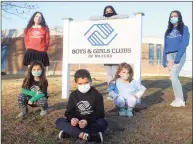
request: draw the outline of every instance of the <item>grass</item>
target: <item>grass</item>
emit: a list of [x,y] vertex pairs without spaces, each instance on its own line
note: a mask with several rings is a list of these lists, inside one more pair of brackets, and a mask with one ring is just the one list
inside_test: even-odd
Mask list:
[[[97,79],[93,78],[93,85],[103,94],[104,98],[106,117],[109,123],[109,127],[105,134],[104,140],[104,144],[129,144],[127,143],[136,144],[192,144],[192,78],[180,78],[182,83],[185,95],[187,98],[187,105],[183,108],[171,108],[169,105],[173,99],[173,91],[171,87],[171,83],[168,77],[144,77],[142,83],[146,86],[147,90],[142,101],[142,105],[148,107],[135,113],[133,118],[120,117],[112,102],[106,100],[107,94],[107,87],[103,75]],[[21,121],[16,118],[16,116],[19,112],[17,101],[17,95],[19,94],[21,85],[23,78],[21,77],[2,76],[2,87],[2,136],[1,140],[3,144],[74,144],[73,139],[69,139],[59,140],[58,137],[59,130],[55,129],[55,120],[59,117],[65,116],[64,115],[65,108],[67,101],[61,98],[61,77],[48,77],[49,85],[48,91],[49,93],[49,114],[43,118],[39,116],[40,110],[37,108],[29,108],[30,113],[26,119]],[[75,84],[71,76],[71,90],[76,89]]]

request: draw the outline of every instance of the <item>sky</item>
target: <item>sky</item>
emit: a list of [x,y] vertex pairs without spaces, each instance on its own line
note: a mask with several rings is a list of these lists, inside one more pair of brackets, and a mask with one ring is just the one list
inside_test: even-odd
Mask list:
[[21,18],[13,15],[8,15],[9,19],[2,18],[2,29],[21,29],[25,28],[30,18],[35,11],[39,11],[42,12],[49,27],[49,28],[53,28],[58,26],[63,27],[63,19],[68,17],[73,18],[74,22],[76,20],[80,21],[87,20],[91,16],[101,16],[103,13],[104,7],[108,5],[112,5],[118,14],[126,14],[130,17],[134,17],[133,12],[143,12],[146,14],[143,18],[143,36],[163,37],[164,34],[167,27],[169,15],[172,10],[179,10],[182,14],[184,23],[188,26],[191,33],[192,33],[192,2],[29,2],[29,4],[34,4],[38,6],[38,9],[30,12],[26,17],[26,19]]

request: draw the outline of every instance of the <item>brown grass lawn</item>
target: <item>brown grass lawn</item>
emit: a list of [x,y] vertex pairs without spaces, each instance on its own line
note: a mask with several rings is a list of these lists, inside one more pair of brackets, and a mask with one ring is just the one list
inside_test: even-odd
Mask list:
[[[174,97],[170,81],[167,77],[144,77],[142,83],[148,88],[142,100],[142,105],[138,106],[134,114],[134,118],[119,117],[112,101],[106,101],[107,93],[107,86],[104,79],[104,76],[100,75],[93,76],[93,84],[104,96],[105,107],[106,113],[106,117],[109,123],[109,127],[104,137],[104,144],[192,144],[192,78],[181,78],[185,96],[187,97],[187,104],[185,108],[173,108],[169,106]],[[21,121],[16,118],[16,116],[19,112],[17,100],[17,96],[20,91],[20,89],[23,77],[15,76],[2,76],[2,139],[1,137],[2,144],[67,144],[74,143],[72,139],[68,139],[58,140],[58,131],[55,127],[55,120],[59,117],[63,116],[65,107],[67,101],[61,98],[61,76],[48,77],[49,85],[48,92],[49,90],[49,114],[43,118],[39,116],[40,110],[37,108],[29,108],[30,112],[27,119]],[[71,90],[76,88],[71,75]],[[146,106],[148,107],[145,109],[140,109]]]

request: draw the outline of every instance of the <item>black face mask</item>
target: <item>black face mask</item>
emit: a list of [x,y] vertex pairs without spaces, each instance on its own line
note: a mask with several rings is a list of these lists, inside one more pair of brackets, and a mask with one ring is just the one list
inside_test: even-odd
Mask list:
[[109,13],[104,15],[106,17],[110,17],[114,15],[113,13]]

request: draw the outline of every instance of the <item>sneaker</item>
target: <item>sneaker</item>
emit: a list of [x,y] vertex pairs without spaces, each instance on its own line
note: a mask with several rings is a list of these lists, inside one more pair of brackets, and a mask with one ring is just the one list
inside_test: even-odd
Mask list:
[[87,141],[79,138],[79,140],[78,138],[75,142],[75,144],[87,144]]
[[61,130],[59,134],[59,139],[63,139],[71,137],[63,131]]
[[20,112],[17,116],[17,118],[22,119],[24,119],[26,117],[26,113],[22,112]]
[[126,109],[124,108],[120,108],[119,113],[120,116],[126,116]]
[[21,119],[27,118],[26,117],[28,113],[28,108],[27,107],[25,108],[20,108],[20,110],[21,112],[15,117]]
[[113,101],[113,98],[109,96],[108,95],[107,100],[112,101]]
[[185,102],[180,100],[174,100],[170,105],[170,106],[175,107],[185,107]]
[[130,117],[134,117],[133,116],[132,108],[128,108],[126,111],[126,116]]
[[92,134],[88,136],[88,141],[97,142],[98,143],[102,143],[103,141],[103,136],[101,132],[93,134]]
[[47,115],[48,111],[47,113],[47,110],[41,110],[40,115],[40,116],[44,116]]

